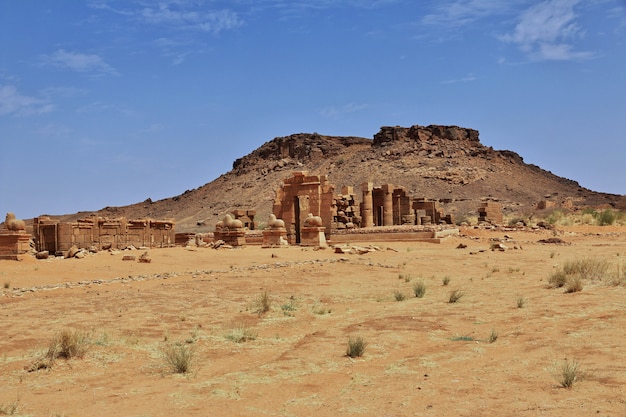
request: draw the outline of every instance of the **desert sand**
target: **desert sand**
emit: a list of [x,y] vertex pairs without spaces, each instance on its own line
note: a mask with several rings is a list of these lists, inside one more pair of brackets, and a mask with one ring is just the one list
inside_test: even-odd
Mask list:
[[[296,247],[265,249],[254,245],[236,249],[178,248],[150,249],[151,264],[121,260],[125,252],[114,254],[105,251],[79,259],[0,261],[0,315],[0,410],[20,416],[535,416],[626,416],[626,285],[611,282],[626,270],[626,227],[581,227],[549,231],[517,231],[462,229],[461,236],[444,238],[440,244],[413,242],[374,243],[380,250],[362,254],[338,254],[331,251]],[[548,277],[565,262],[585,258],[608,259],[612,279],[585,281],[583,291],[572,293],[548,285]],[[53,337],[64,329],[82,332],[90,337],[83,356],[69,359],[57,358],[49,368],[32,369],[45,354]],[[175,373],[163,359],[163,351],[174,345],[194,351],[189,373]],[[574,361],[579,364],[578,377],[570,389],[560,386],[561,365]],[[361,336],[368,344],[362,357],[350,358],[345,354],[350,337]],[[265,291],[271,299],[270,311],[257,315],[257,301]],[[244,328],[254,339],[238,343],[228,337]],[[422,281],[427,287],[423,299],[413,295],[413,286]],[[542,244],[537,241],[556,235],[567,244]],[[489,250],[494,237],[508,248],[502,252]],[[465,294],[455,303],[449,303],[449,294],[456,289]],[[397,302],[397,293],[407,298]]]

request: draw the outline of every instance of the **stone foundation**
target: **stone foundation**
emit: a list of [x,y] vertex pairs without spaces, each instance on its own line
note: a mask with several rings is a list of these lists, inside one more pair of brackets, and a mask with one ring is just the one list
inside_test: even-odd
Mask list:
[[0,259],[13,260],[21,260],[30,249],[30,242],[31,236],[24,231],[10,231],[4,229],[0,231]]
[[301,233],[301,240],[300,245],[303,246],[328,247],[327,242],[325,236],[325,227],[303,227]]
[[262,247],[288,246],[287,233],[285,228],[280,229],[271,229],[263,230],[263,240]]

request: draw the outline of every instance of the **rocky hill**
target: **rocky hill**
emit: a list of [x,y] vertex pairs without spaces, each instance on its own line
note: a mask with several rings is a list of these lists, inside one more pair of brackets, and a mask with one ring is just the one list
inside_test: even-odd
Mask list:
[[[387,183],[405,187],[411,196],[437,199],[445,203],[444,210],[455,214],[457,218],[475,214],[481,200],[494,199],[502,202],[507,212],[531,213],[539,201],[550,200],[579,207],[622,204],[623,196],[593,192],[580,186],[577,182],[559,177],[534,165],[526,164],[520,156],[514,152],[486,147],[479,142],[479,131],[455,126],[415,126],[409,127],[383,127],[370,139],[355,137],[337,137],[302,133],[273,139],[246,156],[234,161],[232,170],[207,184],[174,197],[156,201],[149,200],[123,207],[107,207],[97,212],[101,216],[134,218],[149,217],[158,219],[175,218],[177,231],[212,231],[215,223],[234,209],[256,209],[258,220],[265,221],[271,211],[276,189],[295,171],[308,171],[312,174],[326,174],[339,191],[342,186],[353,186],[360,199],[360,184],[367,181],[379,185]],[[84,212],[61,217],[67,221],[83,217],[89,213]]]

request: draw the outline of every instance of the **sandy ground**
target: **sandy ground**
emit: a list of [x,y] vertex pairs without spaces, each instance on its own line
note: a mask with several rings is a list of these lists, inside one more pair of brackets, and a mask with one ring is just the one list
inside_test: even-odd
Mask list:
[[[566,245],[542,244],[537,240],[554,236],[553,232],[486,231],[464,230],[462,236],[445,238],[440,244],[410,242],[376,243],[382,250],[360,255],[299,248],[265,249],[253,246],[229,250],[171,248],[150,250],[151,264],[123,261],[122,255],[103,252],[79,259],[0,261],[0,297],[0,412],[23,416],[451,416],[626,416],[626,284],[614,285],[610,279],[584,283],[583,291],[569,294],[547,286],[548,276],[568,259],[605,258],[611,263],[610,276],[623,275],[626,253],[626,228],[586,228],[559,231]],[[83,358],[57,359],[49,369],[27,370],[44,355],[52,338],[62,330],[78,330],[91,336]],[[194,351],[190,373],[173,373],[164,360],[162,351],[177,344]],[[575,360],[580,364],[580,377],[569,390],[558,385],[561,364]],[[354,359],[345,356],[349,336],[360,336],[368,343],[363,357]],[[256,302],[265,290],[271,296],[271,310],[263,315],[255,314]],[[242,327],[257,337],[239,344],[226,337]],[[504,238],[507,251],[489,251],[492,238]],[[424,298],[413,296],[413,285],[422,280],[427,288]],[[447,302],[453,289],[465,292],[457,303]],[[395,292],[406,294],[406,300],[396,301]],[[516,302],[521,296],[525,302],[521,309]]]

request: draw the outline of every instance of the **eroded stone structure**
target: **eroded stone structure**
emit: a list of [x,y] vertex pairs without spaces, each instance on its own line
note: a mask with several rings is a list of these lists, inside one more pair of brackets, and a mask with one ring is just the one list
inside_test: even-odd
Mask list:
[[59,254],[69,250],[73,246],[86,249],[93,246],[99,249],[122,249],[132,245],[136,247],[167,247],[173,245],[175,241],[174,220],[159,220],[147,219],[129,220],[125,218],[109,219],[93,215],[75,222],[61,222],[53,220],[46,216],[41,216],[34,219],[33,230],[37,251],[48,251],[52,253]]
[[487,202],[483,202],[478,210],[479,218],[479,222],[487,222],[493,224],[499,225],[503,224],[502,204],[497,202],[489,201]]
[[216,225],[214,236],[215,241],[222,240],[226,243],[232,246],[242,246],[246,244],[245,230],[242,221],[233,218],[230,214],[226,214],[222,221],[219,221]]
[[273,209],[273,213],[276,217],[284,220],[289,244],[302,244],[302,234],[306,217],[309,213],[322,219],[322,225],[325,229],[325,233],[330,234],[331,224],[333,220],[333,203],[335,186],[330,183],[326,175],[309,175],[304,171],[294,172],[292,177],[284,179],[282,187],[278,189]]
[[390,184],[384,184],[379,187],[374,187],[370,181],[361,185],[363,197],[360,209],[362,216],[362,227],[404,225],[424,225],[446,223],[453,223],[450,215],[444,216],[438,202],[421,198],[415,199],[408,196],[404,187],[397,187]]
[[[371,181],[361,184],[362,201],[357,203],[353,187],[343,187],[341,194],[334,195],[335,186],[328,182],[327,176],[312,176],[305,172],[295,172],[292,177],[285,179],[282,187],[278,189],[273,209],[274,216],[284,220],[289,244],[319,246],[334,233],[341,229],[360,227],[410,225],[453,224],[452,215],[445,216],[437,201],[411,198],[403,187],[386,184],[376,188]],[[306,224],[309,217],[320,218],[320,225],[314,227],[323,228],[325,236],[324,241],[318,236],[319,230],[312,230],[312,224]]]
[[232,212],[234,219],[241,221],[243,225],[243,227],[249,230],[256,230],[256,225],[254,221],[254,217],[256,214],[256,210],[249,210],[237,209]]
[[313,216],[310,212],[305,220],[302,228],[300,245],[304,246],[327,247],[327,242],[325,236],[326,227],[323,226],[323,219],[319,216]]
[[341,193],[335,196],[333,200],[332,213],[333,211],[333,221],[331,225],[332,230],[345,229],[349,229],[360,226],[362,219],[360,215],[360,211],[359,206],[356,201],[356,196],[354,192],[354,187],[350,186],[344,186]]
[[267,227],[263,232],[263,246],[266,247],[283,246],[287,246],[288,242],[287,237],[287,233],[283,219],[277,219],[274,214],[270,214],[270,216]]
[[0,228],[0,259],[19,260],[30,250],[30,242],[31,236],[25,231],[25,222],[17,219],[13,213],[7,213],[2,228]]

